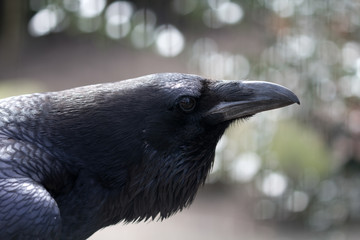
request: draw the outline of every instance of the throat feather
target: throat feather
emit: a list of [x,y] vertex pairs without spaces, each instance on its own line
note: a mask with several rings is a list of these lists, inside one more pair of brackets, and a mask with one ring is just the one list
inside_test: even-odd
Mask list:
[[[134,168],[130,174],[130,181],[124,192],[127,192],[126,201],[122,201],[119,208],[120,212],[116,213],[118,219],[122,219],[126,222],[132,222],[159,218],[161,220],[167,218],[177,212],[190,205],[194,199],[198,188],[203,185],[212,165],[214,157],[214,152],[194,150],[187,153],[172,155],[162,155],[157,152],[150,154],[150,158],[143,161],[143,163]],[[124,199],[124,195],[118,199]]]

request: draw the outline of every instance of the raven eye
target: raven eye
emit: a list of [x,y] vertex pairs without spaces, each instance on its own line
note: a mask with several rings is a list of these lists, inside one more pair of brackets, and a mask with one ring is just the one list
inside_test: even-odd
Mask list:
[[196,100],[194,98],[190,97],[182,97],[179,102],[178,104],[181,110],[183,110],[185,112],[189,112],[193,110],[194,110],[194,109],[196,105]]

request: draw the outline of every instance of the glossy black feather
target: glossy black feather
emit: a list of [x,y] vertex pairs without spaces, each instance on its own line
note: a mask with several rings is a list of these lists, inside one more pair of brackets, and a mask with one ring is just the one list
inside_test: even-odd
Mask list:
[[[240,83],[211,81],[194,75],[178,74],[156,74],[134,79],[112,83],[88,86],[57,92],[26,95],[0,100],[0,239],[85,239],[101,228],[120,222],[134,222],[157,218],[164,219],[188,206],[194,199],[198,189],[204,182],[213,162],[216,144],[227,127],[233,120],[226,115],[222,121],[221,109],[212,110],[215,106],[239,99],[254,98],[254,91],[243,91]],[[185,97],[193,106],[179,106]],[[287,89],[285,95],[297,100]],[[286,106],[294,102],[284,97]],[[215,111],[215,118],[209,115],[210,111]]]

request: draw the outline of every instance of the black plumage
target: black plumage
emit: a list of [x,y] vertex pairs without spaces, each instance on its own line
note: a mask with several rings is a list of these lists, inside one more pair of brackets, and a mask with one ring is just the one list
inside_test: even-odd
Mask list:
[[217,142],[231,122],[254,115],[259,112],[300,102],[292,92],[281,86],[264,82],[219,81],[206,79],[193,75],[168,73],[151,75],[139,78],[112,83],[93,85],[63,91],[19,96],[0,100],[0,239],[85,239],[101,228],[121,221],[132,222],[157,218],[164,219],[192,203],[199,186],[203,184],[213,162],[215,149]]

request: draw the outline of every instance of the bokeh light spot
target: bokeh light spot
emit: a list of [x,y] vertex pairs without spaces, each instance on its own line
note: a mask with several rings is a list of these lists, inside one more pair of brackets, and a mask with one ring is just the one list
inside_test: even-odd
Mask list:
[[117,1],[112,3],[107,7],[107,8],[105,12],[105,16],[107,20],[108,20],[115,17],[117,19],[115,23],[120,24],[125,23],[129,21],[132,15],[134,10],[132,5],[130,2],[124,1]]
[[242,153],[233,163],[233,165],[231,168],[232,178],[237,181],[242,182],[247,182],[253,179],[253,178],[257,173],[259,170],[261,166],[261,160],[259,156],[256,153],[252,152]]
[[360,59],[360,47],[358,43],[354,42],[348,42],[346,43],[345,43],[342,49],[342,59],[343,67],[345,71],[351,72],[355,69],[356,65],[356,61],[359,57]]
[[54,31],[61,21],[63,21],[65,14],[63,10],[53,5],[50,5],[46,8],[41,10],[34,15],[29,22],[28,29],[30,34],[35,37],[43,36],[50,33],[50,32]]
[[312,37],[305,35],[297,35],[299,36],[289,37],[287,38],[287,42],[289,50],[293,53],[293,59],[304,59],[308,58],[313,55],[316,46],[315,41]]
[[224,24],[223,22],[219,20],[217,13],[217,11],[213,9],[208,9],[203,12],[203,21],[206,26],[210,28],[219,28],[223,26]]
[[225,2],[220,5],[217,11],[217,15],[219,20],[224,23],[229,24],[235,24],[239,22],[243,17],[244,13],[242,8],[239,4],[232,2]]
[[281,173],[277,172],[271,172],[266,174],[262,180],[261,185],[261,191],[266,195],[272,197],[278,197],[282,195],[285,191],[287,187],[287,180],[285,176]]
[[288,198],[286,203],[286,207],[289,211],[296,212],[300,212],[304,211],[307,207],[309,203],[309,195],[306,193],[302,191],[294,191]]
[[184,48],[185,44],[185,40],[183,35],[178,29],[171,25],[164,25],[159,27],[157,31],[156,42],[156,48],[159,54],[166,57],[172,57],[176,56],[181,53]]
[[109,19],[108,20],[106,24],[106,35],[113,39],[120,39],[126,37],[130,31],[131,27],[130,23],[128,22],[120,22],[116,15]]
[[155,30],[153,25],[142,23],[140,23],[135,26],[131,34],[131,40],[133,45],[137,48],[142,48],[149,47],[154,41]]
[[123,38],[128,35],[131,29],[130,19],[132,16],[133,12],[133,8],[132,4],[126,1],[118,1],[111,3],[107,8],[105,13],[106,21],[106,27],[105,29],[108,36],[113,39],[119,39]]
[[99,16],[104,9],[106,5],[106,0],[79,0],[79,6],[78,13],[80,17],[87,18],[92,18],[98,16]]

